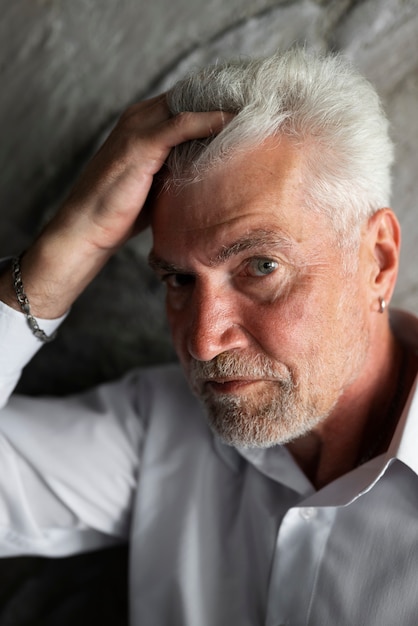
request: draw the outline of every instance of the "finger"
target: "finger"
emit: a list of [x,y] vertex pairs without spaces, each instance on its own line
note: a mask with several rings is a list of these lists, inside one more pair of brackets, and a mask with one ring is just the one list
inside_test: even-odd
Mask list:
[[166,94],[164,93],[157,96],[134,104],[128,107],[123,113],[120,118],[120,122],[129,122],[141,124],[146,120],[148,124],[158,123],[159,122],[169,118],[171,114],[167,104]]
[[161,140],[164,141],[166,148],[170,149],[179,144],[187,141],[209,137],[217,134],[222,131],[227,124],[231,121],[234,115],[220,111],[211,111],[209,112],[184,112],[170,118],[166,121],[161,129],[162,131]]

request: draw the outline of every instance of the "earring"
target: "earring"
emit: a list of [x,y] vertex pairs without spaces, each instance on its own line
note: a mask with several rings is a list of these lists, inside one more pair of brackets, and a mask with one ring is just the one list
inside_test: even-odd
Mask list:
[[383,314],[387,306],[387,304],[384,298],[380,297],[379,298],[379,308],[378,312]]

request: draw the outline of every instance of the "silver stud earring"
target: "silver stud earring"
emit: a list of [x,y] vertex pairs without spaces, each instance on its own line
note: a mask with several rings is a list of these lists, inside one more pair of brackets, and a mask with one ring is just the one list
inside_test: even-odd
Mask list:
[[380,297],[379,298],[379,308],[378,312],[383,314],[387,306],[387,304],[384,298]]

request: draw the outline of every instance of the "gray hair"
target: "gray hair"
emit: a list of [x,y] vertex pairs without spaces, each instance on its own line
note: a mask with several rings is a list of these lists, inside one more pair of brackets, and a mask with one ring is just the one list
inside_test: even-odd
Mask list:
[[326,212],[336,231],[344,236],[345,241],[356,239],[362,223],[378,209],[389,205],[391,184],[390,169],[393,159],[393,148],[388,132],[388,123],[377,94],[372,85],[354,69],[348,61],[339,55],[315,56],[298,47],[264,59],[240,60],[219,64],[197,71],[175,84],[168,94],[168,103],[172,112],[221,110],[237,114],[221,133],[206,140],[188,142],[173,149],[167,161],[170,183],[183,185],[201,179],[209,169],[243,151],[261,144],[267,137],[285,135],[303,148],[306,207],[312,210]]

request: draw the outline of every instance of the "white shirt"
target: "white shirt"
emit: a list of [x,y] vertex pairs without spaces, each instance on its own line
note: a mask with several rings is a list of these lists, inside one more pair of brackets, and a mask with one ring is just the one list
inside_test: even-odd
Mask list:
[[[64,555],[129,539],[131,548],[130,597],[132,626],[149,626],[416,626],[418,619],[418,393],[414,386],[388,452],[316,492],[284,447],[263,450],[238,450],[225,446],[212,436],[199,403],[191,394],[177,365],[132,372],[120,381],[68,399],[34,399],[14,396],[5,404],[24,364],[38,348],[39,342],[31,336],[23,316],[0,303],[0,390],[4,407],[0,413],[0,548],[2,555],[23,554]],[[402,318],[400,326],[411,345],[418,346],[418,320]],[[59,323],[41,321],[48,333]]]

